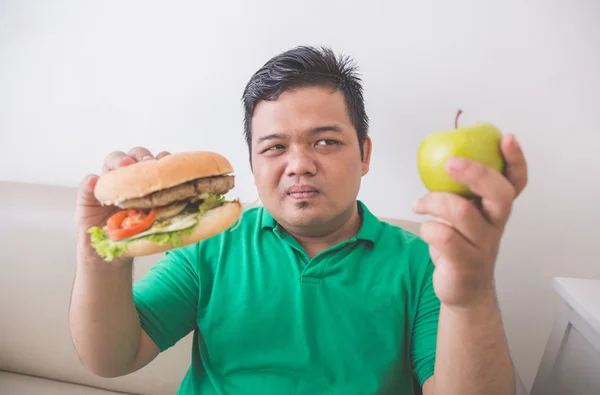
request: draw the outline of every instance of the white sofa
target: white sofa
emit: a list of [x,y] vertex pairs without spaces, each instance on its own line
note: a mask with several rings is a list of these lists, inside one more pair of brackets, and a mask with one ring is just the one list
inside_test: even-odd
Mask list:
[[[94,376],[80,363],[70,339],[68,320],[69,301],[75,270],[74,208],[76,188],[0,181],[0,394],[45,395],[113,394],[118,393],[159,395],[174,394],[189,365],[192,336],[186,337],[143,369],[125,377],[109,379]],[[134,273],[135,279],[140,278],[163,254],[138,259]],[[418,232],[418,223],[386,219],[413,232]],[[526,393],[520,383],[520,395]]]

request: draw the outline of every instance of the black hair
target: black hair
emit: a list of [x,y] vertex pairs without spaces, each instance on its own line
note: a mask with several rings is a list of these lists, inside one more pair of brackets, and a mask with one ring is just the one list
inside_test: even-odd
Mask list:
[[368,132],[368,126],[369,120],[365,110],[361,80],[356,67],[350,58],[345,56],[336,56],[332,49],[327,47],[298,46],[273,57],[254,74],[246,85],[242,98],[244,109],[244,134],[248,147],[251,153],[251,122],[255,107],[262,100],[271,101],[275,100],[286,90],[303,87],[314,86],[328,86],[335,90],[340,90],[344,95],[349,117],[356,130],[362,159],[364,155],[363,144]]

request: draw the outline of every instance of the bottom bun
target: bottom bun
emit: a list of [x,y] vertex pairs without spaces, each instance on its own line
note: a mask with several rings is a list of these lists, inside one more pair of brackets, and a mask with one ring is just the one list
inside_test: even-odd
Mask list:
[[242,206],[240,202],[236,200],[226,202],[217,208],[207,211],[202,217],[195,227],[192,233],[188,235],[181,236],[182,243],[175,246],[170,243],[159,245],[149,240],[142,239],[128,243],[127,248],[124,255],[133,257],[149,255],[158,253],[192,244],[211,237],[228,229],[237,221],[242,212]]

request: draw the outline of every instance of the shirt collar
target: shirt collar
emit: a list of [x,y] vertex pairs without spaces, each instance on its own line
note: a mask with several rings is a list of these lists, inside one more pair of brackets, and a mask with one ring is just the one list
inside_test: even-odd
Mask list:
[[274,218],[263,205],[261,208],[262,212],[261,219],[261,228],[264,230],[270,230],[274,228],[277,224]]
[[[354,240],[360,240],[368,242],[372,246],[377,242],[382,230],[382,225],[380,220],[373,214],[371,212],[362,201],[357,200],[359,214],[362,218],[363,222],[359,231],[354,238]],[[277,227],[278,224],[272,215],[267,210],[264,206],[260,209],[262,210],[261,221],[261,228],[264,230],[271,230]]]
[[382,224],[380,220],[372,213],[362,201],[358,200],[358,209],[361,216],[363,220],[361,227],[359,231],[355,237],[355,239],[369,242],[373,246],[377,242],[382,231]]

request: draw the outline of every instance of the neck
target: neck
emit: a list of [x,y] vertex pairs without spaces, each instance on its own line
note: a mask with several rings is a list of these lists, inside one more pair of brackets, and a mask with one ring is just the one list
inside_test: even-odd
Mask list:
[[305,232],[286,229],[289,234],[294,237],[303,248],[310,258],[327,249],[339,243],[347,240],[355,236],[358,232],[361,225],[361,221],[356,202],[350,208],[337,218],[334,218],[331,222],[319,227],[323,230],[317,234],[310,234]]

